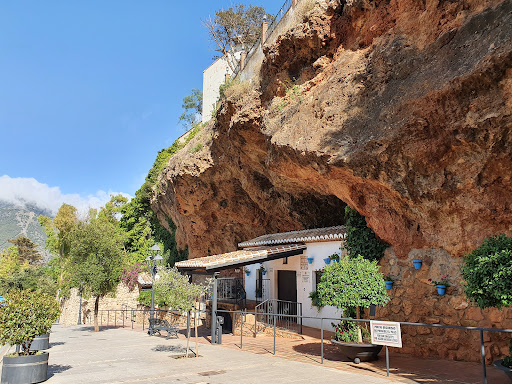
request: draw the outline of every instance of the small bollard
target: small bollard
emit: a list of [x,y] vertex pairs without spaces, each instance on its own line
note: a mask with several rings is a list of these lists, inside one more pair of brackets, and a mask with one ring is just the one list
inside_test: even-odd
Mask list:
[[216,338],[216,344],[222,344],[222,326],[224,322],[224,320],[223,316],[217,316]]

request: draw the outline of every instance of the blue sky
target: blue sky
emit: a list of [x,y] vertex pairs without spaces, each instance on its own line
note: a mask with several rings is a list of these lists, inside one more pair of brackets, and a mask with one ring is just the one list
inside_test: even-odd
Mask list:
[[[112,191],[133,195],[142,183],[159,150],[169,145],[185,131],[178,123],[182,99],[194,88],[202,88],[202,71],[210,64],[215,54],[200,21],[218,9],[231,7],[232,1],[207,1],[133,0],[29,1],[0,1],[0,175],[11,184],[16,180],[34,179],[39,183],[58,189],[62,195],[77,194],[85,198]],[[276,13],[283,1],[262,1],[252,4],[265,6],[270,13]],[[5,191],[6,184],[0,184]]]

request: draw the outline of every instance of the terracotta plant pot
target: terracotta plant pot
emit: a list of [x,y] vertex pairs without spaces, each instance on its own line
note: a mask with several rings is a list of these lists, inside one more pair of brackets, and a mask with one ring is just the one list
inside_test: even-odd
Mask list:
[[498,369],[503,371],[508,377],[510,382],[512,382],[512,368],[509,368],[502,365],[503,360],[498,360],[494,362],[493,363],[494,367]]
[[355,358],[359,358],[361,362],[366,361],[370,361],[377,360],[379,352],[382,350],[383,345],[365,344],[351,343],[343,342],[331,339],[331,341],[343,355],[347,356],[349,359],[354,360]]

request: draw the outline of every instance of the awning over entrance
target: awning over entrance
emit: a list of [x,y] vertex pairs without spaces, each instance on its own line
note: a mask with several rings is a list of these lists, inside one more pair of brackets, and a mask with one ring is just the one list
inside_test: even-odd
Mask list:
[[306,245],[301,243],[296,244],[290,244],[275,246],[247,248],[246,249],[222,254],[209,256],[182,261],[175,264],[177,268],[183,271],[190,271],[198,273],[211,273],[226,269],[240,267],[248,265],[292,256],[302,254],[304,249],[306,249]]

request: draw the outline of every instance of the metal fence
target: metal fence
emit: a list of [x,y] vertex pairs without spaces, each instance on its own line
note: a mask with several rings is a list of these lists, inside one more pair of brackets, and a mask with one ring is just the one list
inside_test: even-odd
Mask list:
[[[267,30],[266,37],[265,41],[261,42],[261,35],[254,43],[248,51],[245,60],[245,66],[254,54],[265,42],[271,35],[274,30],[281,20],[291,7],[292,3],[292,0],[285,0],[284,4],[283,4],[279,10],[273,18]],[[240,59],[237,65],[233,74],[233,78],[236,78],[241,71]]]
[[259,322],[269,326],[271,326],[296,332],[302,334],[303,330],[302,311],[302,303],[273,299],[269,299],[255,306],[255,333],[257,333],[257,323]]
[[[265,316],[269,319],[273,318],[272,322],[273,332],[273,354],[276,355],[276,343],[277,345],[276,334],[280,318],[289,317],[295,317],[297,321],[304,319],[313,319],[318,321],[320,330],[320,363],[324,365],[324,327],[325,321],[331,322],[350,321],[366,323],[371,321],[367,319],[315,317],[298,315],[282,315],[270,312],[266,313],[259,313],[258,316]],[[485,362],[485,353],[484,332],[504,333],[508,333],[512,334],[512,329],[485,328],[479,327],[468,327],[453,325],[432,324],[407,322],[398,322],[401,326],[424,327],[447,329],[455,329],[475,332],[479,332],[480,340],[480,351],[482,366],[482,383],[487,384],[487,368]],[[244,322],[247,327],[247,322],[244,317],[247,315],[247,311],[231,311],[218,309],[217,312],[231,313],[235,316],[240,316],[240,348],[243,348],[243,332]],[[389,362],[387,354],[387,348],[386,346],[387,373],[389,377]]]

